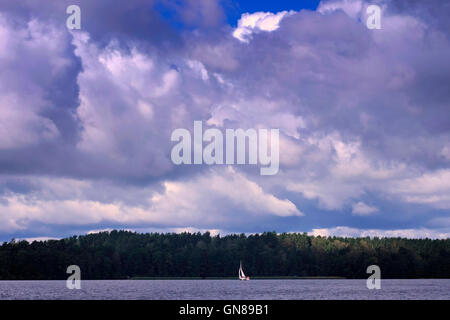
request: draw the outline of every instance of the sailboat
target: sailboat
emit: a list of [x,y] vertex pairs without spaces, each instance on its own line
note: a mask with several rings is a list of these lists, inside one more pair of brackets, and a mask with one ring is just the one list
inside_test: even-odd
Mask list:
[[250,278],[249,276],[245,276],[245,275],[242,268],[242,261],[240,262],[239,275],[239,280],[243,280],[247,281],[251,279]]

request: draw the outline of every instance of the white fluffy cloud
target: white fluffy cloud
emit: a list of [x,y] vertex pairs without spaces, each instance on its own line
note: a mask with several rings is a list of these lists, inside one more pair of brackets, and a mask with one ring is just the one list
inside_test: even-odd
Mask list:
[[286,16],[290,15],[294,13],[294,11],[282,11],[277,13],[267,12],[244,13],[238,21],[238,26],[233,32],[233,36],[237,39],[243,42],[249,42],[252,34],[261,31],[271,32],[279,28],[279,24],[282,19]]
[[361,202],[354,203],[352,209],[352,213],[355,215],[365,216],[370,215],[378,211],[378,210],[376,207],[370,206],[360,201]]
[[314,229],[309,233],[310,235],[328,237],[328,236],[347,237],[391,237],[414,238],[446,239],[450,237],[450,233],[447,228],[447,230],[440,230],[423,228],[417,229],[398,229],[392,230],[370,229],[361,229],[342,226],[332,228],[328,228]]
[[439,209],[450,209],[450,170],[448,169],[435,170],[437,171],[428,172],[409,178],[407,178],[396,181],[389,185],[390,191],[394,194],[398,195],[406,202],[416,203],[429,205]]
[[100,182],[88,182],[70,179],[53,179],[43,178],[35,185],[36,189],[27,195],[13,194],[6,195],[0,203],[0,231],[11,232],[26,229],[33,224],[63,225],[80,227],[104,223],[140,226],[140,228],[153,225],[181,228],[192,225],[202,226],[203,229],[217,225],[230,226],[234,224],[237,211],[242,221],[246,218],[271,215],[284,217],[303,215],[290,200],[279,198],[263,190],[261,186],[229,167],[222,167],[187,181],[165,181],[162,188],[141,188],[137,190],[141,201],[118,194],[122,193],[133,193],[137,187],[120,186],[106,191],[107,194],[118,193],[110,199],[105,198]]

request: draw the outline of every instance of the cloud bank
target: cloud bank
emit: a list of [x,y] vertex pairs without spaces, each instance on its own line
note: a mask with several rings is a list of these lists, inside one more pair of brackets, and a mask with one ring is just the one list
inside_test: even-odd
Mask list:
[[[372,235],[448,237],[450,200],[450,120],[449,116],[450,48],[448,16],[450,9],[444,1],[434,4],[426,2],[378,1],[382,9],[382,30],[368,30],[364,22],[364,11],[369,3],[362,1],[323,1],[316,11],[247,12],[243,14],[235,26],[228,26],[219,1],[183,2],[133,1],[112,6],[106,1],[79,1],[83,17],[81,30],[68,31],[65,27],[65,1],[43,2],[24,1],[0,3],[0,215],[0,238],[59,237],[77,232],[113,228],[175,230],[224,230],[228,232],[303,231],[325,230],[331,234]],[[170,160],[170,133],[177,128],[192,129],[193,120],[200,120],[212,128],[280,128],[280,172],[274,177],[261,177],[253,166],[174,166]]]

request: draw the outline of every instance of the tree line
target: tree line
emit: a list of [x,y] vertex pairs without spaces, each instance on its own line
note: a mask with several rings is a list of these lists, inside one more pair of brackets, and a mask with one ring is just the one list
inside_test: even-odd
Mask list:
[[81,269],[83,279],[125,279],[133,277],[236,277],[241,259],[246,273],[251,276],[304,276],[337,276],[349,278],[367,278],[366,269],[369,265],[379,265],[382,278],[450,278],[450,239],[437,240],[425,239],[381,238],[353,238],[310,236],[305,233],[282,233],[268,232],[250,235],[236,234],[223,236],[212,236],[208,233],[152,233],[142,234],[130,231],[115,231],[69,237],[59,240],[35,241],[31,243],[24,241],[16,241],[4,242],[0,247],[0,280],[33,279],[67,279],[66,269],[70,265],[78,265]]

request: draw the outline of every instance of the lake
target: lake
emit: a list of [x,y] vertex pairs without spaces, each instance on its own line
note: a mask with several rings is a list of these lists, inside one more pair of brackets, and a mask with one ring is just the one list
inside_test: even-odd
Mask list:
[[366,286],[366,280],[319,280],[253,280],[249,281],[229,280],[81,280],[81,290],[68,290],[64,280],[50,281],[0,281],[0,299],[44,299],[48,300],[61,299],[133,299],[245,299],[295,299],[364,299],[450,299],[450,279],[430,279],[396,280],[387,279],[381,281],[381,290],[368,290]]

